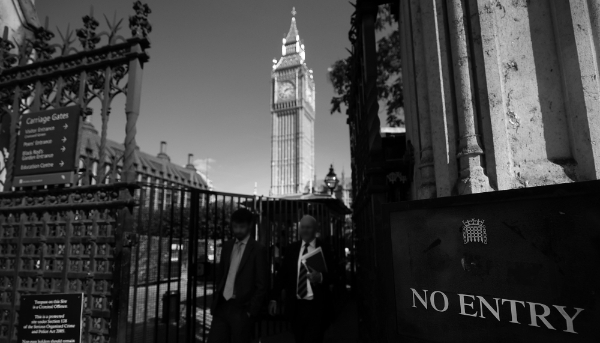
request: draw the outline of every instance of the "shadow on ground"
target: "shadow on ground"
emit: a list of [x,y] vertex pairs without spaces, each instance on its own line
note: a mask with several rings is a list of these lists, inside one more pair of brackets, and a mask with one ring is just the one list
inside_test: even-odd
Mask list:
[[[352,299],[346,305],[328,329],[325,335],[324,343],[351,343],[358,342],[358,329],[357,331],[358,324],[356,304]],[[260,343],[294,343],[293,335],[289,332],[260,339]]]

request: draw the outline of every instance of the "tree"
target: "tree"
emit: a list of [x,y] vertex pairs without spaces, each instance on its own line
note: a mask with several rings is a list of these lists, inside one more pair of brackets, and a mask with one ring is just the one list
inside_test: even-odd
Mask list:
[[[163,204],[159,203],[156,209],[150,208],[149,203],[136,209],[141,213],[135,213],[136,222],[133,230],[140,235],[146,235],[166,237],[181,238],[187,240],[189,237],[191,225],[191,210],[189,205],[183,206],[176,204],[173,205],[169,203]],[[211,200],[207,209],[206,198],[202,197],[200,206],[197,211],[198,221],[197,226],[199,231],[196,234],[198,239],[219,239],[223,237],[228,239],[230,235],[230,219],[231,215],[238,207],[229,199],[224,202],[220,199],[217,201]],[[138,223],[137,218],[140,218]]]
[[[196,227],[196,249],[199,262],[204,262],[207,255],[206,245],[215,245],[220,246],[222,239],[229,239],[231,232],[230,219],[232,212],[239,207],[230,199],[224,199],[220,197],[216,202],[214,195],[209,201],[208,196],[201,196],[199,205],[195,214],[198,223],[192,223],[193,216],[189,202],[184,205],[174,202],[167,198],[167,193],[179,200],[181,195],[178,191],[163,190],[159,188],[152,191],[146,189],[147,194],[140,200],[140,206],[136,207],[134,214],[135,220],[133,230],[138,236],[133,250],[132,275],[137,275],[135,280],[138,284],[153,283],[165,278],[187,268],[191,229]],[[159,198],[151,203],[149,197]],[[174,249],[173,245],[181,247]],[[166,199],[162,203],[161,198]]]
[[[395,21],[390,5],[380,5],[375,26],[377,32],[384,35],[377,42],[377,89],[378,101],[385,103],[387,117],[386,121],[388,126],[396,127],[404,125],[403,104],[403,95],[400,47],[400,33],[391,27]],[[336,94],[332,99],[330,113],[341,112],[342,105],[348,107],[350,100],[352,56],[336,61],[329,70],[328,76]]]

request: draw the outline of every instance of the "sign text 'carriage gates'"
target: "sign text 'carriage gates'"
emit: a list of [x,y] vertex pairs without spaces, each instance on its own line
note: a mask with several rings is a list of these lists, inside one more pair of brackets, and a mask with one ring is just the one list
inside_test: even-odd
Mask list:
[[[508,299],[493,298],[493,300],[488,300],[481,296],[465,294],[456,294],[459,310],[458,315],[482,318],[484,319],[493,317],[500,322],[502,317],[514,324],[526,324],[535,327],[545,327],[552,330],[562,329],[566,333],[578,334],[575,330],[574,321],[584,309],[580,308],[569,309],[565,306],[554,305],[550,306],[540,303]],[[438,291],[433,291],[428,295],[428,290],[421,290],[422,294],[417,290],[410,288],[412,292],[412,307],[417,308],[419,303],[425,309],[430,308],[438,312],[446,312],[450,304],[450,299],[444,292]],[[557,312],[563,318],[562,327],[558,327],[559,323]],[[549,320],[550,316],[554,317],[554,326]],[[525,315],[519,316],[519,312],[525,310]],[[511,313],[506,317],[504,313]]]
[[72,183],[74,172],[77,166],[77,155],[78,151],[77,144],[79,121],[81,111],[79,106],[73,106],[38,112],[24,113],[21,117],[14,167],[15,186],[32,186],[46,184]]

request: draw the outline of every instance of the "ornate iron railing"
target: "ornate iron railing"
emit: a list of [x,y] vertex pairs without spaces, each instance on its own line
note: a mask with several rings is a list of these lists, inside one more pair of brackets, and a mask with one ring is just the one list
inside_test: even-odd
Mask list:
[[[129,295],[129,304],[127,324],[127,342],[206,342],[213,317],[209,310],[215,288],[215,268],[220,263],[221,245],[231,237],[229,218],[232,212],[241,207],[247,208],[257,215],[253,237],[268,248],[270,269],[274,273],[280,266],[282,249],[291,242],[298,240],[298,222],[304,214],[312,214],[319,223],[321,236],[332,248],[336,264],[330,268],[336,272],[336,292],[338,303],[342,302],[346,287],[349,283],[351,270],[345,249],[350,243],[343,213],[337,213],[325,204],[246,195],[159,186],[154,184],[144,184],[136,193],[136,202],[141,205],[135,209],[134,216],[136,220],[132,232],[135,236],[132,252],[131,277],[128,289]],[[255,338],[266,337],[290,329],[281,317],[270,317],[264,310],[255,326]]]
[[[98,33],[99,24],[92,12],[83,18],[83,28],[73,31],[68,28],[65,33],[59,31],[60,43],[51,43],[55,35],[48,29],[49,23],[35,30],[32,38],[17,46],[9,40],[7,28],[0,39],[0,125],[9,125],[10,144],[6,147],[1,147],[2,163],[0,170],[0,181],[5,191],[12,188],[13,167],[21,114],[72,105],[80,105],[84,120],[93,113],[89,103],[96,99],[100,101],[101,130],[98,156],[91,156],[83,149],[80,160],[78,185],[107,183],[107,176],[117,171],[117,165],[122,164],[123,173],[131,174],[128,181],[134,181],[134,161],[136,124],[139,108],[142,66],[149,59],[146,50],[149,46],[147,36],[151,29],[148,19],[150,8],[137,0],[134,5],[135,14],[128,19],[132,37],[127,39],[120,35],[122,20],[104,18],[109,30]],[[122,156],[106,156],[107,129],[112,100],[121,93],[127,97],[125,113],[127,118],[125,149]],[[81,48],[73,46],[77,39]],[[81,141],[81,126],[78,134]]]
[[[83,342],[125,342],[128,294],[120,287],[129,283],[130,250],[132,243],[128,232],[134,226],[131,215],[135,204],[133,192],[136,187],[135,157],[136,143],[136,123],[139,112],[143,63],[148,61],[149,42],[146,35],[152,30],[147,18],[151,11],[146,5],[137,0],[134,4],[135,14],[129,17],[130,39],[119,35],[122,21],[105,19],[109,30],[98,33],[99,24],[92,12],[83,18],[83,29],[59,31],[60,43],[53,43],[54,34],[48,29],[49,23],[35,30],[32,37],[18,46],[9,41],[6,29],[0,41],[0,127],[4,139],[9,134],[9,143],[1,147],[0,184],[3,190],[0,194],[0,342],[15,342],[18,336],[18,316],[21,296],[28,294],[81,292],[85,294],[83,336]],[[96,154],[82,148],[79,152],[78,181],[69,188],[59,187],[33,190],[14,187],[12,183],[21,114],[76,105],[83,109],[81,114],[84,120],[92,114],[90,102],[99,100],[102,126]],[[117,157],[107,154],[107,127],[113,99],[120,94],[126,95],[126,133],[123,151]],[[81,142],[83,119],[77,133]],[[73,46],[78,39],[81,48]]]
[[121,250],[118,231],[122,231],[119,220],[122,209],[133,206],[135,201],[122,195],[132,193],[134,186],[126,184],[110,184],[112,185],[80,187],[76,190],[60,189],[0,193],[0,342],[16,342],[18,335],[18,316],[21,296],[29,294],[66,293],[84,293],[83,342],[110,342],[111,330],[117,330],[118,300],[119,287],[114,274]]

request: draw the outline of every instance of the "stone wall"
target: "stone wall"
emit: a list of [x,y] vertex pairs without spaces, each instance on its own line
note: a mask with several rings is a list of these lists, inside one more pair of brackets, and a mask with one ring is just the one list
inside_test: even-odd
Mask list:
[[596,0],[433,0],[429,1],[401,0],[399,28],[402,36],[403,73],[406,104],[407,139],[414,147],[415,161],[412,199],[420,199],[598,179],[600,171],[600,81],[598,73],[600,50],[600,3]]
[[39,21],[34,7],[35,1],[33,0],[0,0],[0,35],[2,35],[5,27],[8,27],[8,37],[12,42],[20,43],[31,34],[32,29],[39,26]]

